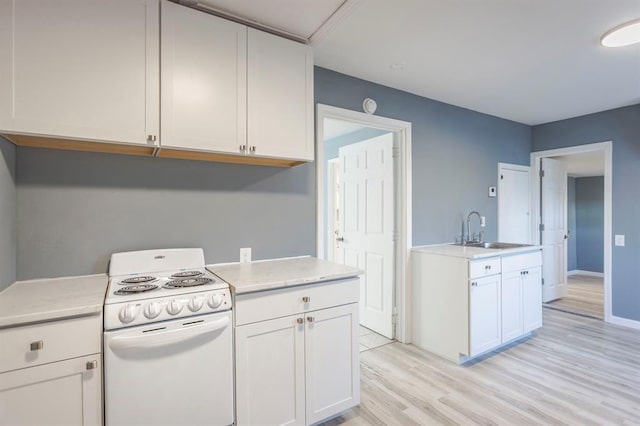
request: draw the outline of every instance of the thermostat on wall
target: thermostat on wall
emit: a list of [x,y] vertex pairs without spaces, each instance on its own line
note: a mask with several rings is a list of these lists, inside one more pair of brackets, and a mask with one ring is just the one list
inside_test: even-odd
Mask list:
[[489,187],[488,192],[488,196],[491,197],[496,197],[497,191],[496,192],[496,187]]

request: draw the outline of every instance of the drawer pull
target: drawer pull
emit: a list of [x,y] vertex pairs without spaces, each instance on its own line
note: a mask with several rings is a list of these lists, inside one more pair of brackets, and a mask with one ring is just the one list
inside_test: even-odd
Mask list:
[[490,270],[491,269],[491,265],[486,265],[485,268],[485,270]]
[[296,320],[297,324],[303,324],[304,322],[303,318],[299,318]]
[[30,349],[31,351],[35,351],[43,349],[43,341],[41,340],[37,341],[30,344]]
[[309,316],[308,318],[307,316],[307,322],[312,323],[314,322],[314,317]]
[[98,363],[97,360],[93,360],[86,363],[86,369],[89,370],[95,369],[98,367]]
[[475,286],[473,287],[477,286],[477,282],[472,282],[472,284],[471,282],[472,286]]
[[310,297],[306,296],[302,298],[302,299],[304,303],[309,303],[310,301]]

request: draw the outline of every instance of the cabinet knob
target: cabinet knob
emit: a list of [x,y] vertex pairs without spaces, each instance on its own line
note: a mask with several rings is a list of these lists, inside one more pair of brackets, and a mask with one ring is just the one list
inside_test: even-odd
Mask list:
[[30,345],[30,349],[31,351],[35,351],[43,349],[43,341],[41,340],[33,342]]
[[303,318],[299,318],[296,320],[297,324],[303,324],[304,322]]
[[490,265],[486,265],[485,268],[485,270],[490,270],[491,268],[491,266]]
[[151,142],[155,142],[157,140],[157,136],[153,135],[148,135],[147,140]]
[[472,284],[471,282],[472,286],[475,286],[473,287],[477,286],[477,282],[472,282]]
[[239,152],[244,152],[246,151],[246,147],[248,146],[245,145],[240,145],[239,150],[241,151]]
[[255,153],[256,151],[256,146],[254,145],[255,146],[250,146],[249,150],[251,153]]
[[98,367],[98,363],[97,360],[91,360],[93,361],[88,361],[86,364],[86,369],[89,370],[95,369]]
[[306,296],[302,298],[302,301],[305,303],[309,303],[310,301],[310,297]]
[[314,317],[309,316],[308,318],[307,316],[307,322],[312,323],[314,322]]

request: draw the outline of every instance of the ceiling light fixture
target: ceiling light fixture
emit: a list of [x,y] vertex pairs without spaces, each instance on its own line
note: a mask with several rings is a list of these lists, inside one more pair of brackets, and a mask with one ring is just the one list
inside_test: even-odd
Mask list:
[[605,33],[601,38],[601,44],[606,47],[621,47],[631,45],[636,43],[640,43],[640,19],[636,19],[616,27]]

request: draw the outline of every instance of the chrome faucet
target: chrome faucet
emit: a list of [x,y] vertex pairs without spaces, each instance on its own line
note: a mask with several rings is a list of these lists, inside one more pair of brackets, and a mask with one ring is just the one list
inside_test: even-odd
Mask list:
[[474,242],[472,237],[471,235],[470,228],[471,216],[475,214],[478,218],[480,222],[482,221],[480,213],[476,211],[473,211],[468,214],[467,219],[467,238],[466,243]]

